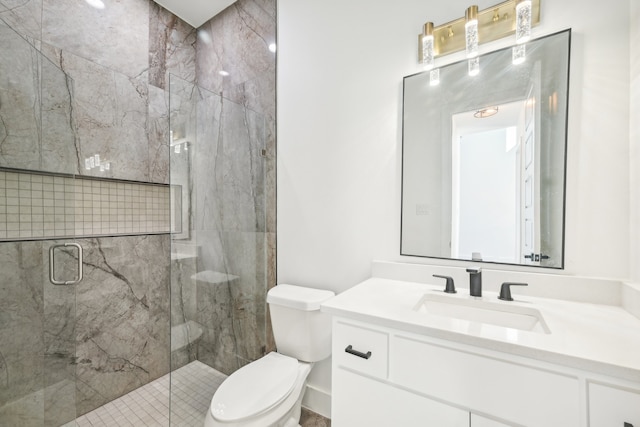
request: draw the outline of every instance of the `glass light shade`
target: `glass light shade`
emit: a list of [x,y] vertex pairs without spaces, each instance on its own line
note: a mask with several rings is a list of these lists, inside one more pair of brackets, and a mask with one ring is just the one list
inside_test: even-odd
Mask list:
[[434,65],[434,39],[433,35],[423,35],[422,40],[423,64],[425,70],[429,70],[433,69]]
[[516,6],[516,42],[518,44],[527,42],[531,37],[531,25],[532,5],[531,0],[524,0],[518,2]]
[[512,48],[512,61],[513,65],[516,65],[524,63],[526,59],[526,45],[517,45]]
[[468,58],[472,58],[478,56],[478,24],[477,20],[476,20],[465,23],[466,45],[466,53]]
[[465,26],[466,54],[468,58],[475,58],[478,54],[478,44],[479,40],[478,31],[478,22],[477,18],[478,12],[478,7],[474,5],[466,9],[465,16],[466,21]]
[[440,81],[440,72],[439,68],[437,69],[431,70],[430,75],[430,86],[434,86],[439,85]]
[[469,76],[474,76],[478,75],[480,71],[479,63],[479,59],[480,58],[476,57],[471,59],[468,62],[468,72]]

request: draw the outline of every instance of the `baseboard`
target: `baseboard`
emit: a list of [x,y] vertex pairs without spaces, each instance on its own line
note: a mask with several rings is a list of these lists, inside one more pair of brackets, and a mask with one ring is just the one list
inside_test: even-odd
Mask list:
[[307,385],[302,404],[303,407],[320,415],[326,418],[331,418],[331,395],[329,392],[315,388],[312,386]]

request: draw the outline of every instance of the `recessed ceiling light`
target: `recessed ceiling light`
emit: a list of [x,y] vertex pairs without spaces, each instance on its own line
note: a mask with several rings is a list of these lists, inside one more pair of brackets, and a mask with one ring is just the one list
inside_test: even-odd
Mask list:
[[89,5],[97,9],[104,9],[105,7],[105,5],[103,1],[101,0],[85,0]]
[[221,76],[225,76],[225,77],[230,75],[230,73],[224,70],[220,70],[219,73]]

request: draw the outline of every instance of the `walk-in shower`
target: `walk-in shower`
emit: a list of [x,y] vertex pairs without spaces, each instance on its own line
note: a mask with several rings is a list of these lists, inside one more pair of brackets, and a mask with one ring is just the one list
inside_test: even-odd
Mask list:
[[[268,283],[273,283],[275,238],[274,95],[275,60],[272,53],[246,56],[260,59],[259,66],[251,68],[249,61],[231,60],[240,63],[235,79],[220,81],[206,77],[217,72],[195,64],[217,55],[215,46],[203,45],[195,55],[195,29],[182,28],[185,39],[166,40],[165,66],[157,67],[155,56],[149,55],[150,70],[136,70],[138,58],[107,62],[89,34],[67,41],[46,32],[47,16],[63,3],[82,20],[112,19],[103,15],[87,18],[87,13],[112,13],[88,11],[71,0],[27,1],[22,19],[0,0],[0,275],[0,426],[123,425],[200,425],[214,390],[228,374],[270,350],[265,297]],[[227,55],[245,55],[268,40],[259,31],[275,32],[275,2],[262,2],[259,10],[232,8],[198,31],[229,32],[226,22],[242,22],[232,27],[248,36],[231,35]],[[158,46],[157,28],[176,28],[177,19],[148,0],[135,0],[129,7],[148,11],[149,26],[133,30],[148,36],[150,52]],[[170,67],[180,71],[189,65],[194,71],[171,76]],[[186,46],[178,59],[174,43]]]

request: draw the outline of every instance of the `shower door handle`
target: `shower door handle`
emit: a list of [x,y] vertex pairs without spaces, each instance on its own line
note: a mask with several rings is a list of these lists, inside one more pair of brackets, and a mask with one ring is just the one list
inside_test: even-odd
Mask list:
[[[55,285],[71,285],[79,283],[83,277],[83,249],[81,245],[76,243],[66,243],[62,244],[54,245],[49,248],[49,278],[51,283]],[[76,247],[78,250],[78,276],[73,280],[57,280],[55,276],[55,250],[58,248],[65,248],[67,247]]]

